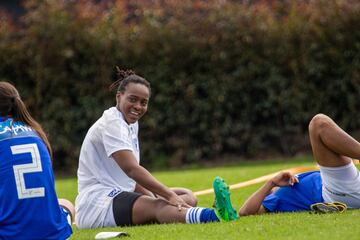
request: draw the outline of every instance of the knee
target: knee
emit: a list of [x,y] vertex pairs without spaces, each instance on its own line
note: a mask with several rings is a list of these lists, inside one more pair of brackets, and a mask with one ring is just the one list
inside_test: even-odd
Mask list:
[[198,203],[198,199],[197,198],[192,191],[187,189],[187,190],[184,197],[183,198],[187,204],[193,207],[196,207]]
[[309,124],[309,132],[311,135],[314,134],[320,134],[323,130],[328,128],[328,127],[332,121],[331,118],[324,114],[316,114],[312,119]]
[[196,207],[198,203],[198,200],[196,196],[191,192],[191,196],[190,194],[189,197],[188,204],[193,207]]
[[186,188],[173,188],[174,192],[178,195],[189,205],[193,207],[197,206],[198,201],[197,198],[191,190]]

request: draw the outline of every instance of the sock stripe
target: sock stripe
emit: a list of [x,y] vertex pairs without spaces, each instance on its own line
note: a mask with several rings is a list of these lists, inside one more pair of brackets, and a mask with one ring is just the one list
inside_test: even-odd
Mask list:
[[193,223],[192,215],[193,209],[194,208],[190,208],[189,213],[189,223]]
[[200,223],[200,218],[201,212],[202,212],[204,208],[199,208],[197,214],[196,219],[197,217],[197,222]]
[[191,214],[193,210],[194,209],[190,208],[188,213],[189,217],[189,223],[192,223],[192,215]]
[[200,223],[201,221],[201,214],[204,209],[205,208],[196,207],[193,207],[189,208],[186,214],[186,223]]
[[190,217],[190,223],[194,223],[193,214],[193,213],[195,209],[196,208],[191,208],[189,213]]
[[197,213],[199,210],[199,208],[196,208],[194,211],[194,223],[198,223],[197,218]]
[[189,218],[189,213],[191,209],[192,208],[189,208],[186,213],[185,219],[186,223],[190,223]]

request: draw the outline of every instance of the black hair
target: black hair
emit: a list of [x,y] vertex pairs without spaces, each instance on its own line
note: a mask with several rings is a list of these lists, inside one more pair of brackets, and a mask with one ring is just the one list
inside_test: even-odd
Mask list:
[[109,90],[111,91],[117,88],[117,92],[121,92],[123,93],[126,89],[127,85],[130,83],[141,84],[147,87],[149,90],[150,96],[151,94],[151,90],[150,83],[144,78],[136,74],[133,70],[127,69],[128,70],[123,70],[116,66],[116,67],[118,78],[116,81],[109,86]]

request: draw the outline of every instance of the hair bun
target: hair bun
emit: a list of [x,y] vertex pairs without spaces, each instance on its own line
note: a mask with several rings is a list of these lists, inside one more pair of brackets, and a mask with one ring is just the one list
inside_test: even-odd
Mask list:
[[116,68],[118,77],[118,81],[119,79],[120,81],[131,75],[134,75],[135,73],[134,71],[129,69],[124,70],[120,69],[117,65]]
[[124,79],[132,75],[135,75],[135,73],[134,71],[129,69],[123,70],[116,66],[117,74],[118,79],[113,83],[109,86],[109,90],[111,91],[117,88]]

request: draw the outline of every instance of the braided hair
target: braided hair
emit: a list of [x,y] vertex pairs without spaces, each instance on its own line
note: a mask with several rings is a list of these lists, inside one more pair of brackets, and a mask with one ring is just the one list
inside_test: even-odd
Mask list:
[[130,83],[141,84],[145,86],[149,89],[149,93],[151,94],[151,88],[150,84],[147,80],[142,77],[138,75],[132,70],[123,70],[116,66],[117,73],[118,79],[113,83],[109,86],[109,90],[111,91],[117,88],[117,92],[121,92],[123,93],[126,89],[127,85]]

